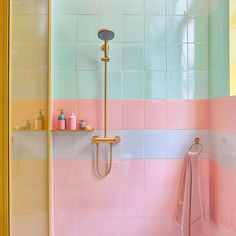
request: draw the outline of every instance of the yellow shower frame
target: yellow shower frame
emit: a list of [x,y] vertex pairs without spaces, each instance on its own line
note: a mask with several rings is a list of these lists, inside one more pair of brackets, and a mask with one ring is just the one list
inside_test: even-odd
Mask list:
[[[11,0],[2,0],[0,3],[0,50],[0,71],[1,75],[0,86],[0,128],[0,236],[7,236],[11,235],[11,231],[9,218],[11,211],[10,204],[11,200],[11,193],[10,189],[11,179],[11,158],[9,158],[11,155],[11,139],[10,141],[11,133],[11,125],[9,121],[11,117],[10,100],[10,90],[11,84],[9,73],[10,73],[9,66],[9,42],[10,22],[9,18],[10,14],[10,10]],[[47,124],[47,147],[48,169],[48,177],[47,175],[48,183],[48,236],[51,236],[51,0],[48,0],[48,92],[47,97],[48,103],[47,107],[48,111]]]

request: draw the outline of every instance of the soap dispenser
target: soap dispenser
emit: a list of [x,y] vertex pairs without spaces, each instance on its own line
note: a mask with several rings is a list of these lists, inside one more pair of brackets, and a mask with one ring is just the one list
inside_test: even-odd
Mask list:
[[65,117],[63,109],[58,109],[59,112],[60,110],[60,115],[58,117],[58,129],[61,130],[65,130],[66,128],[66,115]]
[[75,113],[71,113],[69,117],[68,125],[68,129],[71,130],[76,130],[76,117]]
[[42,114],[42,109],[40,109],[38,114],[36,115],[35,122],[35,130],[43,130],[44,128],[44,116]]

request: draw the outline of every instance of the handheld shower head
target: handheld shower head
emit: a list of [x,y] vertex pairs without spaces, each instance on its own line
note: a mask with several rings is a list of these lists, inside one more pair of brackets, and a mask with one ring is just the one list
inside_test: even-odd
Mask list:
[[104,29],[100,29],[98,32],[98,38],[104,41],[108,41],[113,39],[115,35],[113,31],[112,30],[107,28],[102,28]]

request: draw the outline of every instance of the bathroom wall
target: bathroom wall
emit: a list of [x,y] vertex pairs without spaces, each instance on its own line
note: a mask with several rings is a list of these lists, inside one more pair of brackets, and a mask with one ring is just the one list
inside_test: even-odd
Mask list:
[[[10,50],[10,97],[9,101],[10,105],[10,127],[13,131],[9,134],[12,135],[10,147],[10,171],[9,169],[10,177],[10,216],[9,220],[11,235],[16,236],[22,235],[27,236],[33,235],[38,236],[44,236],[48,235],[48,184],[47,173],[48,169],[47,150],[47,131],[33,131],[34,127],[34,120],[39,109],[44,109],[44,116],[46,113],[47,102],[48,46],[48,0],[35,1],[17,0],[10,1],[11,14],[10,15],[10,40],[9,44]],[[30,120],[32,126],[30,130],[16,130],[16,126],[23,126],[25,120]]]
[[[201,162],[202,181],[206,214],[207,219],[208,197],[208,64],[208,2],[204,0],[134,0],[125,1],[119,0],[76,0],[72,1],[58,0],[53,2],[53,50],[52,123],[53,129],[57,129],[58,108],[64,108],[66,116],[75,111],[78,119],[85,119],[96,130],[92,133],[60,132],[53,131],[54,183],[54,225],[55,235],[120,235],[124,236],[133,235],[181,235],[174,221],[179,182],[184,157],[195,136],[199,136],[204,147]],[[121,143],[114,147],[112,172],[107,178],[99,179],[96,175],[94,166],[95,148],[91,141],[93,135],[103,135],[103,64],[99,61],[103,53],[101,49],[102,43],[97,37],[97,31],[103,27],[112,28],[115,32],[115,39],[110,42],[110,61],[108,65],[108,121],[109,135],[121,135]],[[100,168],[104,168],[104,158],[107,154],[107,147],[103,147],[100,154],[103,158]]]
[[[209,171],[210,177],[210,213],[211,219],[213,219],[218,229],[222,231],[221,235],[236,235],[236,160],[236,154],[235,149],[236,135],[235,116],[236,100],[236,96],[230,96],[230,91],[233,85],[230,81],[229,74],[229,22],[232,23],[235,12],[229,18],[229,2],[230,2],[230,9],[234,5],[233,1],[217,1],[210,0],[209,17],[209,40],[210,44],[209,49],[209,69],[210,73],[209,80],[209,94],[211,99],[209,101],[209,147],[210,167]],[[230,52],[234,48],[230,46]]]

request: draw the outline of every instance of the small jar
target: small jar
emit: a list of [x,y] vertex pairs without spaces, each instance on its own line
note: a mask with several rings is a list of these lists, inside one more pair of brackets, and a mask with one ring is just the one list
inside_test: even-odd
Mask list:
[[79,130],[84,130],[84,128],[86,124],[85,121],[87,120],[79,120]]
[[26,130],[31,130],[31,124],[30,120],[25,120],[24,122],[24,126]]

